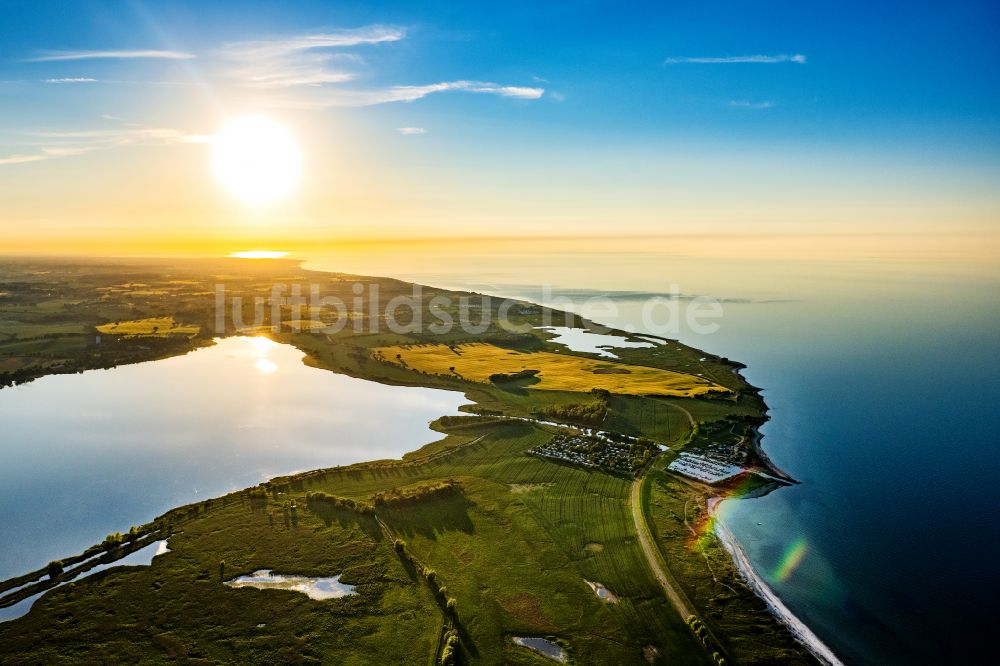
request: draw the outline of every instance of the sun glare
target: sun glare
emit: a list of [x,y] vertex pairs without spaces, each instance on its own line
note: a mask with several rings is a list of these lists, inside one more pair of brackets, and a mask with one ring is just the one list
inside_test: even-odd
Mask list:
[[214,169],[217,178],[227,191],[243,203],[254,205],[270,204],[288,198],[294,191],[299,181],[301,157],[297,140],[286,127],[268,118],[260,116],[248,116],[229,119],[214,138]]
[[260,336],[250,338],[251,351],[252,356],[256,359],[254,363],[255,368],[262,374],[266,375],[274,373],[278,369],[278,365],[272,360],[268,358],[269,351],[276,346],[275,342],[266,337]]
[[277,345],[276,343],[267,337],[257,336],[250,339],[251,345],[255,356],[261,358],[265,357],[270,349]]
[[227,256],[231,258],[254,259],[273,259],[282,258],[288,255],[288,252],[278,251],[263,251],[256,250],[252,251],[246,251],[234,252]]
[[255,365],[256,369],[262,374],[273,374],[279,367],[272,361],[263,358],[256,360]]

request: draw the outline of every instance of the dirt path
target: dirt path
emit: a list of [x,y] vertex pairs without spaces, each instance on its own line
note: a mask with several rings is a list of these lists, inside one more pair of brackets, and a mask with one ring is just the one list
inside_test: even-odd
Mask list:
[[[646,473],[656,461],[655,457],[640,473],[631,485],[630,506],[639,542],[650,569],[659,583],[670,603],[684,622],[692,615],[697,615],[697,610],[683,591],[669,570],[647,524],[642,507],[642,486],[647,477]],[[716,648],[722,651],[721,644],[708,626],[705,627]],[[689,411],[682,407],[670,405],[686,414],[693,428],[696,423]]]
[[688,419],[690,425],[694,428],[695,421],[691,413],[685,408],[678,405],[672,403],[668,403],[668,406],[679,410],[685,414]]
[[[675,580],[666,567],[661,554],[653,539],[643,513],[641,501],[642,485],[646,477],[646,473],[656,459],[653,460],[640,473],[632,484],[630,496],[631,511],[639,541],[650,568],[665,592],[667,597],[671,604],[685,621],[694,611],[694,607],[680,589]],[[685,414],[693,428],[696,422],[690,412],[686,409],[677,405],[671,404],[669,406],[679,410]]]
[[631,510],[640,544],[651,570],[663,589],[669,601],[684,621],[694,612],[694,608],[665,566],[660,553],[652,538],[642,512],[641,503],[641,494],[645,473],[633,482],[631,490]]

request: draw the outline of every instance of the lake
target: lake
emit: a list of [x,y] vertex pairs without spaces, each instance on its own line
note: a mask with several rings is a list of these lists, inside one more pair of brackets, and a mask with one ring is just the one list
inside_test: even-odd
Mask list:
[[147,521],[173,507],[250,486],[277,475],[369,460],[396,458],[439,437],[426,426],[436,417],[455,413],[465,401],[461,393],[412,387],[389,386],[306,366],[301,351],[263,338],[231,337],[183,356],[79,374],[48,376],[27,384],[0,389],[0,408],[4,461],[0,473],[0,579],[27,572],[57,558],[75,554],[110,534]]
[[[877,236],[696,237],[459,243],[383,244],[312,257],[307,267],[392,276],[445,287],[470,289],[570,307],[609,325],[679,338],[687,344],[746,363],[745,377],[763,389],[772,420],[764,426],[764,448],[777,465],[803,482],[758,499],[723,501],[719,516],[739,540],[757,572],[792,611],[848,663],[964,663],[982,654],[998,592],[1000,486],[997,482],[1000,378],[1000,243],[995,235],[953,237],[898,234]],[[714,334],[697,333],[683,322],[666,322],[662,306],[651,322],[643,313],[652,294],[671,294],[683,309],[697,294],[718,297],[725,314]],[[596,295],[605,295],[604,303],[587,301]]]

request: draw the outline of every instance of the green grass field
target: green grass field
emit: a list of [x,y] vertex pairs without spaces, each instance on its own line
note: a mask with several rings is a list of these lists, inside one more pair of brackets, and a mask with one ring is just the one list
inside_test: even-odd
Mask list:
[[[528,652],[507,644],[511,634],[561,636],[571,646],[579,663],[635,663],[645,645],[654,644],[674,663],[702,663],[703,654],[684,625],[662,598],[636,544],[633,523],[627,504],[629,483],[623,479],[525,456],[525,451],[548,439],[545,430],[521,423],[488,428],[484,438],[443,458],[418,466],[327,474],[321,482],[306,486],[360,499],[387,483],[445,478],[462,479],[466,501],[453,503],[449,510],[434,508],[391,511],[384,520],[409,543],[412,550],[436,570],[459,603],[460,617],[483,655]],[[600,601],[584,581],[600,581],[621,598],[614,606]],[[505,663],[487,658],[483,663]]]
[[[271,524],[264,510],[253,510],[248,502],[212,509],[188,523],[170,539],[171,552],[155,559],[151,567],[129,567],[103,572],[51,592],[24,619],[4,625],[0,655],[15,655],[18,664],[139,663],[331,663],[329,655],[337,655],[336,664],[368,664],[373,653],[391,663],[432,664],[442,620],[429,591],[399,563],[390,544],[378,531],[354,521],[328,523],[308,512],[300,512],[296,525],[287,525],[280,519]],[[224,561],[226,579],[262,568],[307,575],[343,574],[343,581],[358,585],[359,594],[332,602],[314,601],[296,592],[229,588],[221,585],[219,562]]]

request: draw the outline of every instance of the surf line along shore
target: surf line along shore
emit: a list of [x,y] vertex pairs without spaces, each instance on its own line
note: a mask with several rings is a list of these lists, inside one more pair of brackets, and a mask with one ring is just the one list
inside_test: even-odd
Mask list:
[[[733,534],[721,520],[713,520],[715,534],[734,562],[741,577],[756,595],[766,603],[769,609],[781,622],[785,624],[796,639],[803,644],[816,659],[826,666],[844,666],[843,662],[831,650],[809,627],[790,610],[754,569],[748,557]],[[708,500],[707,507],[710,516],[715,517],[718,507],[724,500],[720,497],[713,497]]]

